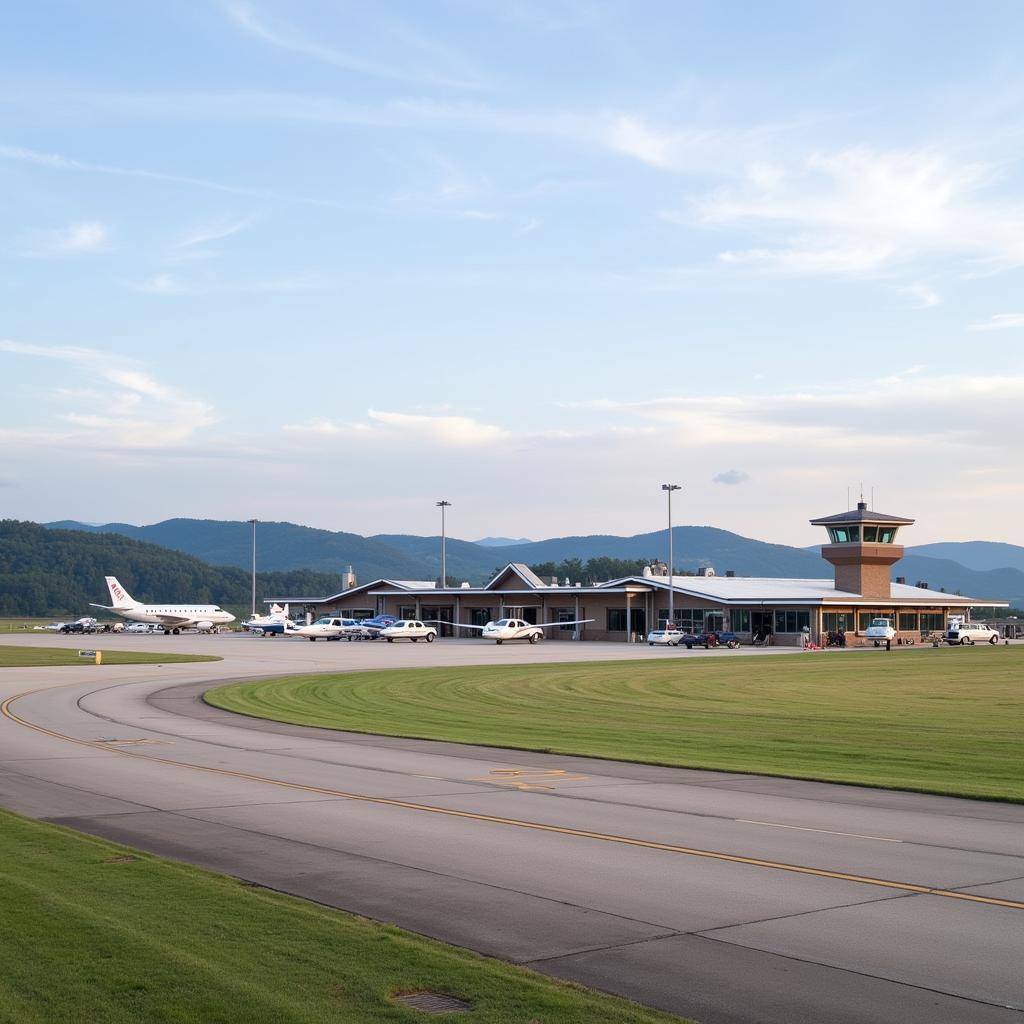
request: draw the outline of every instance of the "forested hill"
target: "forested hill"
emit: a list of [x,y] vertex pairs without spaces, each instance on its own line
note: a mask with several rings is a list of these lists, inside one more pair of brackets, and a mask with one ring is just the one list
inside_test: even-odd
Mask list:
[[[103,577],[114,574],[134,598],[144,602],[209,603],[235,610],[248,610],[251,598],[251,575],[242,568],[211,566],[194,557],[112,533],[87,533],[77,530],[50,529],[33,523],[7,520],[0,521],[0,616],[46,616],[90,614],[89,603],[109,604],[109,596]],[[293,571],[260,573],[257,578],[257,598],[260,602],[264,594],[328,595],[342,589],[339,576],[306,570]]]

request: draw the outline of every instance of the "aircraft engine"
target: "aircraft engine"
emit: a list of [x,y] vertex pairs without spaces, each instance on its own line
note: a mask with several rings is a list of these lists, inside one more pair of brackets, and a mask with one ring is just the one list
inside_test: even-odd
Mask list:
[[201,620],[196,622],[196,628],[202,632],[207,632],[213,629],[214,623],[209,620]]

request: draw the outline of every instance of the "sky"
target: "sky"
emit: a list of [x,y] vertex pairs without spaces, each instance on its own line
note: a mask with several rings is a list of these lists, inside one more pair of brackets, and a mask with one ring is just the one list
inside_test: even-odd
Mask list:
[[439,533],[438,499],[448,500],[448,535],[532,537],[657,531],[667,522],[663,483],[677,483],[672,520],[800,546],[821,540],[807,520],[841,511],[864,490],[879,510],[918,519],[905,542],[982,539],[1022,543],[1024,386],[1024,4],[1009,2],[603,2],[588,0],[439,0],[404,2],[241,0],[39,0],[0,8],[0,514],[15,519],[148,523],[174,517],[281,520],[358,533]]

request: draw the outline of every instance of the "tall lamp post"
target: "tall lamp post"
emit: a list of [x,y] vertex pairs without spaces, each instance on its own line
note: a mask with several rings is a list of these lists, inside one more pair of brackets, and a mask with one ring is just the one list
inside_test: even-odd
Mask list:
[[255,518],[247,521],[252,527],[251,562],[251,600],[252,606],[251,615],[255,618],[256,610],[256,526],[259,521]]
[[447,584],[446,561],[446,544],[445,521],[445,508],[451,507],[451,503],[446,500],[437,501],[435,505],[441,509],[441,588],[444,589]]
[[669,626],[674,625],[674,576],[673,553],[672,514],[672,492],[681,489],[680,485],[670,484],[662,484],[661,489],[667,493],[668,505],[668,540],[669,556],[668,567],[670,584],[669,591]]

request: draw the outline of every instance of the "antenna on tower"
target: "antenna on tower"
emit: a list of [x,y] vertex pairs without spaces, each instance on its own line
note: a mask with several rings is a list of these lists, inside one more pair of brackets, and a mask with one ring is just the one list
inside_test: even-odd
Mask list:
[[864,491],[863,482],[861,482],[860,485],[860,499],[859,497],[860,502],[863,502],[864,498]]
[[874,493],[874,488],[872,485],[871,490],[871,503],[870,507],[873,512],[874,509],[875,502]]

